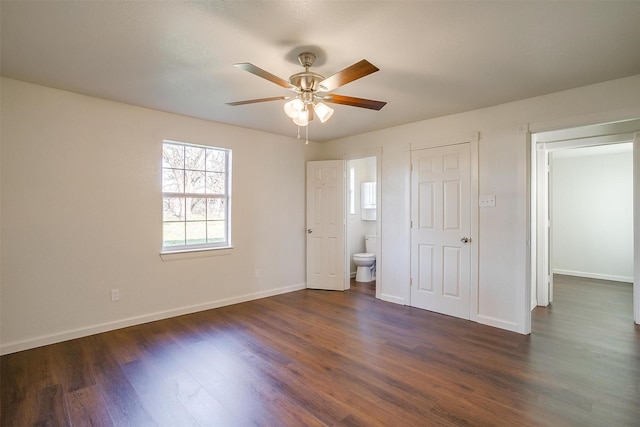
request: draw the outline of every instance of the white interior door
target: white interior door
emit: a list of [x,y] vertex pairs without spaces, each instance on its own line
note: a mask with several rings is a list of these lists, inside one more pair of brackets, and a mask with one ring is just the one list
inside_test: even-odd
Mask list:
[[634,320],[636,324],[640,324],[640,131],[634,133],[633,158],[633,172],[634,188],[633,192],[634,204],[634,281],[633,285],[634,307]]
[[537,222],[536,229],[538,234],[537,238],[537,242],[547,242],[547,244],[541,244],[537,246],[537,260],[538,258],[536,277],[536,298],[538,306],[548,306],[552,299],[552,295],[551,291],[552,287],[553,276],[551,272],[551,245],[550,200],[550,154],[544,144],[540,144],[539,148],[536,152],[537,186],[538,189],[536,202],[537,206]]
[[331,290],[344,290],[345,262],[346,257],[344,192],[345,186],[345,161],[337,160],[329,161],[313,161],[307,162],[307,288]]
[[411,305],[417,307],[465,319],[470,319],[471,247],[471,196],[470,144],[463,144],[413,151],[412,156],[412,185],[411,270]]

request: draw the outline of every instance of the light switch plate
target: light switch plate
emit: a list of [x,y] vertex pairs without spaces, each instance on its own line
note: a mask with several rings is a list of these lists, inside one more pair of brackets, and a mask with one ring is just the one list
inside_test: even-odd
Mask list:
[[480,196],[479,199],[479,206],[482,207],[495,207],[496,205],[496,197],[495,195],[491,195],[489,196]]

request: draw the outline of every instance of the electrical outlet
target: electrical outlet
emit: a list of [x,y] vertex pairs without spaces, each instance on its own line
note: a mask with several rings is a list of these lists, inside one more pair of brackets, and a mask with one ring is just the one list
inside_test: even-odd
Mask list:
[[256,268],[255,271],[255,278],[260,278],[261,276],[261,270],[258,268]]
[[119,294],[119,289],[111,289],[111,301],[118,301],[120,297]]

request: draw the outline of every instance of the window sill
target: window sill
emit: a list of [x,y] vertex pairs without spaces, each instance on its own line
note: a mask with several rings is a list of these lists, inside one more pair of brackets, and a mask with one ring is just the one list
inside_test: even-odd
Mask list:
[[199,249],[182,250],[163,252],[159,253],[162,261],[173,261],[187,259],[203,258],[210,257],[231,255],[233,248],[231,245],[230,247],[211,248]]

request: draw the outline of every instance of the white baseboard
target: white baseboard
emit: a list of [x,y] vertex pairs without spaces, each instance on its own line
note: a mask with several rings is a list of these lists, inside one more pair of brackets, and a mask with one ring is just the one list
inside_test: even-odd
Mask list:
[[631,283],[634,281],[633,277],[611,275],[595,273],[576,271],[558,269],[554,269],[552,273],[557,274],[573,276],[596,279],[613,281]]
[[382,293],[379,295],[379,299],[383,300],[384,301],[402,305],[406,305],[405,304],[404,298],[394,296]]
[[0,344],[0,355],[3,355],[69,340],[145,323],[193,313],[235,304],[300,290],[306,288],[306,283],[302,283],[255,293],[188,306],[128,318],[55,333],[40,336],[23,340]]
[[474,320],[479,323],[518,333],[521,333],[518,327],[519,326],[516,322],[508,321],[484,315],[478,314]]

